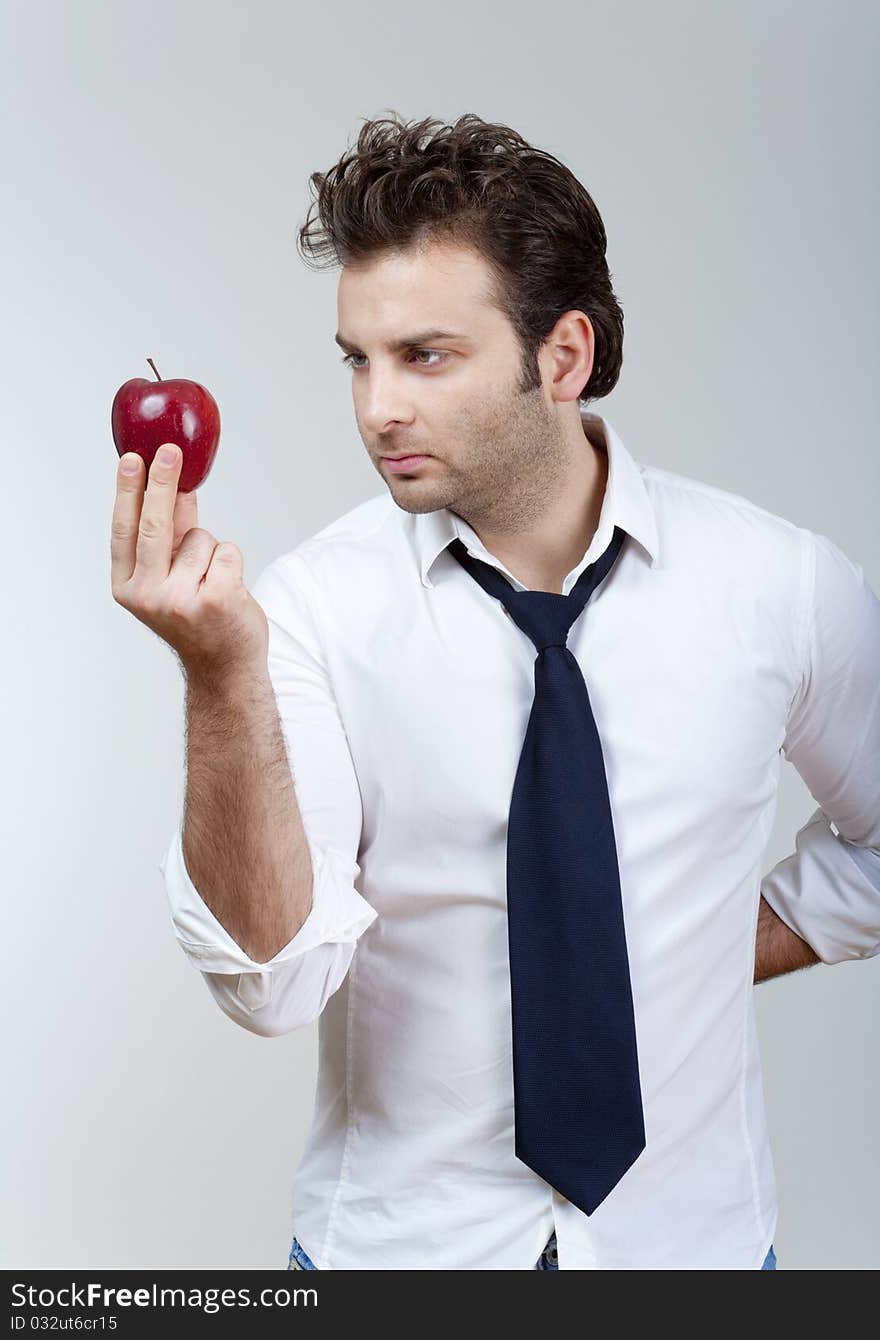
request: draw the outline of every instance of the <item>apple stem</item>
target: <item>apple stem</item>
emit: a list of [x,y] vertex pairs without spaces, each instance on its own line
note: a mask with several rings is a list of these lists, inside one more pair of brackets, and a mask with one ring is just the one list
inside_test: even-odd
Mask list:
[[147,358],[148,363],[149,363],[156,375],[156,378],[161,381],[161,377],[155,365],[155,364],[151,358]]

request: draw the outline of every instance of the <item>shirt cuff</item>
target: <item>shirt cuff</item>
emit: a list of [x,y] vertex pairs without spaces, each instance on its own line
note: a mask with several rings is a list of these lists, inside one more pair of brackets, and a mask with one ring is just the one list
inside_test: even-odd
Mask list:
[[785,923],[810,945],[821,961],[830,964],[849,959],[871,958],[880,952],[880,852],[872,848],[857,847],[833,832],[831,818],[819,807],[796,836],[796,852],[777,864],[761,883],[761,891],[769,905]]
[[378,916],[376,909],[356,891],[354,883],[360,868],[356,862],[331,849],[321,850],[310,846],[313,874],[312,904],[307,917],[294,937],[271,959],[264,963],[255,962],[232,937],[214,915],[193,884],[186,867],[182,847],[182,828],[178,824],[159,869],[164,878],[175,934],[188,959],[201,972],[263,974],[306,953],[319,945],[355,941]]

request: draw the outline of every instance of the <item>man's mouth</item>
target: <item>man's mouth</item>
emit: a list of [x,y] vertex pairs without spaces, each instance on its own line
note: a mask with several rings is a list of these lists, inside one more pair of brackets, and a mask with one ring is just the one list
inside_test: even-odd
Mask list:
[[403,472],[409,469],[414,469],[419,467],[431,457],[425,454],[412,454],[414,455],[396,456],[383,456],[382,458],[388,465],[392,472]]

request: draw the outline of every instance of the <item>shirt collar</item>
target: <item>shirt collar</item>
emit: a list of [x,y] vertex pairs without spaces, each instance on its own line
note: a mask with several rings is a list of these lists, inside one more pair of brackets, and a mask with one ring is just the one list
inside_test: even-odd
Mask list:
[[[654,510],[639,465],[629,452],[608,420],[603,416],[581,407],[580,412],[585,435],[597,445],[604,445],[608,458],[608,476],[598,525],[593,543],[603,552],[611,538],[614,526],[618,525],[642,545],[654,566],[659,548]],[[429,573],[437,558],[457,536],[469,547],[474,547],[475,533],[456,513],[445,507],[431,512],[412,514],[412,537],[419,564],[420,579],[427,588],[433,585]]]

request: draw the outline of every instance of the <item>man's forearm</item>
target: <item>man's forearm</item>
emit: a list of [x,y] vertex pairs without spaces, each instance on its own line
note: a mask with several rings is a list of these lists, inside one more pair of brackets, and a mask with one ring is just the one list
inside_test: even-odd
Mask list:
[[761,894],[757,926],[754,982],[756,983],[818,963],[820,958],[809,945],[780,919]]
[[187,772],[182,849],[190,879],[213,914],[241,948],[256,962],[267,962],[296,935],[311,908],[312,864],[282,736],[273,689],[267,672],[257,670],[209,683],[189,676],[187,683]]

